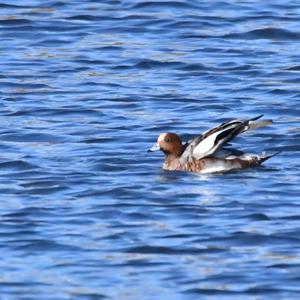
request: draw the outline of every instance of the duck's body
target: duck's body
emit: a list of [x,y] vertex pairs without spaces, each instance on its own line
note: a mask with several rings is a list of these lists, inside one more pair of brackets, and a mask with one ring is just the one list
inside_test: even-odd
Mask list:
[[236,157],[223,158],[211,157],[203,158],[199,160],[192,158],[191,161],[185,162],[178,158],[167,156],[163,164],[163,169],[171,171],[184,171],[204,173],[209,173],[229,171],[235,169],[239,169],[257,166],[270,157],[262,155],[261,156],[252,154],[253,155],[247,155]]
[[173,171],[186,171],[204,173],[220,172],[257,166],[273,155],[266,155],[246,154],[240,151],[223,148],[223,146],[239,134],[248,130],[263,127],[272,123],[270,120],[257,121],[261,116],[245,121],[241,120],[234,120],[222,124],[212,129],[193,139],[186,144],[182,144],[181,139],[175,133],[164,133],[159,136],[157,142],[149,151],[155,151],[160,150],[164,152],[166,157],[163,165],[163,169]]

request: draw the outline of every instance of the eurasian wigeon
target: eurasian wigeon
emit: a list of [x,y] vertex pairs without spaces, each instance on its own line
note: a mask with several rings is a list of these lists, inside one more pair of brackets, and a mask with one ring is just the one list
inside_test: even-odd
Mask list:
[[273,122],[270,120],[257,120],[264,115],[259,116],[248,120],[241,120],[237,119],[226,122],[216,127],[205,132],[201,135],[194,138],[185,144],[183,144],[179,136],[173,133],[164,133],[160,134],[155,145],[147,151],[151,152],[161,150],[165,155],[165,160],[163,164],[163,169],[173,171],[187,171],[203,173],[223,172],[231,170],[257,166],[276,154],[269,155],[263,154],[259,155],[255,154],[246,154],[241,151],[223,148],[223,146],[234,138],[239,134],[249,130],[267,126]]

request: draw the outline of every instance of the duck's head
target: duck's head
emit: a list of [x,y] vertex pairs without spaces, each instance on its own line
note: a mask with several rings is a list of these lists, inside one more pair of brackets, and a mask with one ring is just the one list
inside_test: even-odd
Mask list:
[[178,157],[182,154],[183,150],[183,148],[181,140],[178,135],[177,135],[173,133],[163,133],[161,134],[160,134],[157,140],[157,142],[153,147],[148,150],[148,152],[152,152],[161,150],[162,151],[167,155],[173,155],[177,157]]

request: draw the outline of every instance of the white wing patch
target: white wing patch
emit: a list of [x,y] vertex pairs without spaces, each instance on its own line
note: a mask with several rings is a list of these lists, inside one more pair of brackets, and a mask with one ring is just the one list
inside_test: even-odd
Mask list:
[[[264,115],[260,115],[256,117],[248,120],[244,120],[236,119],[222,124],[212,129],[206,131],[201,135],[189,141],[184,146],[184,151],[180,158],[180,162],[183,164],[188,162],[192,163],[194,159],[199,160],[208,156],[213,156],[216,158],[226,159],[228,163],[229,160],[232,165],[234,159],[241,156],[243,160],[248,160],[252,157],[248,157],[242,153],[230,152],[226,154],[222,153],[223,154],[219,153],[222,148],[225,144],[229,142],[233,139],[239,134],[251,129],[254,129],[266,126],[273,122],[270,120],[258,120]],[[225,166],[219,165],[217,167],[213,166],[210,168],[221,169]]]
[[214,153],[217,150],[221,143],[228,138],[228,134],[218,140],[217,141],[217,137],[226,131],[228,131],[228,132],[232,129],[236,128],[239,124],[236,123],[236,121],[233,121],[232,124],[228,123],[228,126],[217,131],[216,132],[209,135],[201,141],[199,143],[194,149],[193,151],[193,155],[196,159],[200,159],[210,155]]
[[213,153],[214,148],[215,144],[214,145],[217,136],[221,133],[219,131],[215,133],[211,135],[210,135],[199,143],[194,149],[193,151],[193,155],[196,159],[200,159]]

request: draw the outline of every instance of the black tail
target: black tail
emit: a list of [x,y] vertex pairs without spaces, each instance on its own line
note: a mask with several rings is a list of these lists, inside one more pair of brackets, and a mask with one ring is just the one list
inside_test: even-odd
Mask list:
[[278,151],[272,154],[268,154],[268,155],[264,153],[263,154],[260,158],[260,163],[262,163],[267,160],[281,153],[281,151]]
[[263,114],[262,114],[258,116],[248,120],[249,121],[254,121],[259,119],[265,115]]

